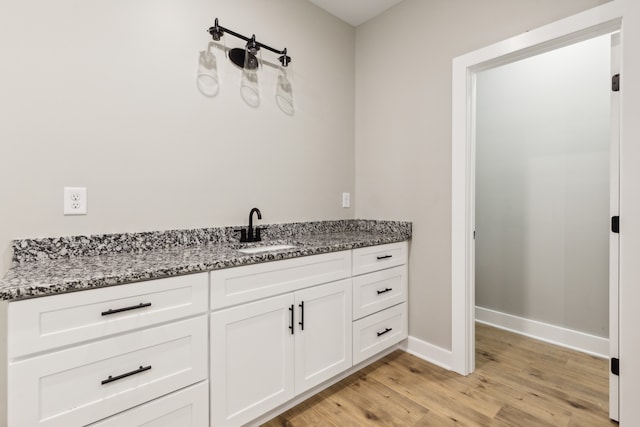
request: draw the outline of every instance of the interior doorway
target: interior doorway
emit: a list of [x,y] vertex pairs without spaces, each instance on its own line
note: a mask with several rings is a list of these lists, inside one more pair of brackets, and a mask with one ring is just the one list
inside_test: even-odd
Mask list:
[[609,359],[609,258],[617,260],[617,246],[609,247],[610,199],[617,200],[618,178],[617,145],[612,143],[612,123],[617,123],[617,111],[613,106],[616,94],[611,90],[611,77],[619,67],[614,54],[619,36],[615,34],[606,34],[476,73],[475,78],[475,114],[475,215],[474,246],[475,320],[482,323],[583,352],[605,359]]
[[[609,294],[609,216],[610,182],[617,178],[617,171],[610,169],[611,97],[611,35],[607,34],[477,73],[475,103],[476,166],[475,187],[475,253],[476,319],[603,357],[608,357]],[[541,330],[547,324],[549,331]]]
[[[453,63],[452,120],[452,337],[451,366],[453,370],[465,375],[474,371],[475,285],[475,258],[473,234],[475,227],[475,114],[476,78],[478,72],[616,31],[621,30],[621,13],[616,3],[609,3],[555,23],[454,59]],[[612,377],[610,394],[615,401],[611,406],[611,418],[617,419],[617,380]],[[615,310],[610,310],[610,322],[617,328],[617,300],[612,300]],[[611,291],[617,291],[617,277],[611,277]],[[617,236],[613,236],[610,247],[617,248]],[[616,356],[617,349],[611,348],[611,358]],[[617,345],[617,334],[609,341]],[[612,210],[612,215],[618,213]]]

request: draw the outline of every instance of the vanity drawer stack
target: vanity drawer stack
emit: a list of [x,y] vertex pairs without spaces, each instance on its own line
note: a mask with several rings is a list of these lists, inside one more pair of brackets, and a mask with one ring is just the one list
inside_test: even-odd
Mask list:
[[4,305],[8,330],[6,354],[8,359],[7,380],[9,393],[7,399],[7,425],[12,426],[63,426],[96,424],[100,426],[139,425],[149,422],[172,421],[172,425],[199,426],[208,421],[207,348],[208,343],[207,300],[207,273],[189,275],[14,302]]
[[408,334],[407,299],[407,242],[353,249],[353,361],[354,365],[363,361],[383,350],[407,338]]

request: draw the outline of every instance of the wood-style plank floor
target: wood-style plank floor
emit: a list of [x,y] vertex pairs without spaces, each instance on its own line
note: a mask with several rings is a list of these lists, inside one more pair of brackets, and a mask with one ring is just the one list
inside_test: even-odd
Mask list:
[[617,426],[608,416],[608,362],[604,360],[494,328],[478,324],[476,328],[476,372],[466,377],[447,371],[402,351],[397,351],[345,379],[270,421],[264,426],[454,426],[574,426],[578,427],[601,426]]

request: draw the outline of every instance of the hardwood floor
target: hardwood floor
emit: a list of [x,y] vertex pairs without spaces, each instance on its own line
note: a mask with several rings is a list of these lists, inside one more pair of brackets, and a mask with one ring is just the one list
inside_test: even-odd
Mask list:
[[369,425],[400,426],[572,426],[617,426],[608,416],[608,361],[479,324],[476,328],[476,371],[467,378],[440,368],[402,351],[397,351],[356,373],[265,424],[269,427],[282,426],[365,426]]

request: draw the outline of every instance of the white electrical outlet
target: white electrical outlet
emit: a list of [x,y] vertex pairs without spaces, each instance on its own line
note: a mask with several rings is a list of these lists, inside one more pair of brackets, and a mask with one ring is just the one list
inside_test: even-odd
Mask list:
[[349,208],[350,206],[350,193],[346,192],[345,191],[342,195],[342,207],[345,208]]
[[83,215],[87,214],[87,189],[84,187],[64,187],[64,215]]

